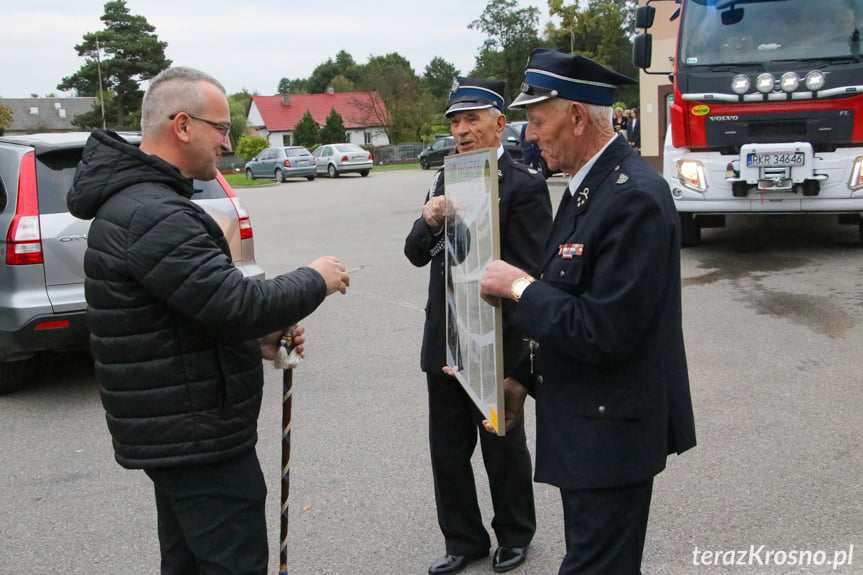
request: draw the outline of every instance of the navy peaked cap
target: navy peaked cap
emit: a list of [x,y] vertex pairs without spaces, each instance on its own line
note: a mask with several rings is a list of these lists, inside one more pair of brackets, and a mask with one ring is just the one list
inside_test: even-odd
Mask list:
[[616,86],[638,84],[635,80],[605,67],[581,55],[573,55],[549,49],[535,49],[530,56],[520,94],[509,107],[516,108],[557,97],[580,102],[605,106],[610,106],[615,102]]
[[485,109],[494,107],[502,112],[504,107],[505,81],[463,77],[455,77],[452,87],[445,116],[448,116],[456,111]]

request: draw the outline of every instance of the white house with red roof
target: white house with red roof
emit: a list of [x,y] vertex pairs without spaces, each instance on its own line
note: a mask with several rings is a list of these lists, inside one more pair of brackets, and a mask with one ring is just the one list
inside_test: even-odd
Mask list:
[[274,147],[292,145],[294,128],[308,110],[321,128],[326,124],[326,119],[333,107],[341,117],[350,143],[361,145],[371,144],[376,146],[389,145],[389,139],[383,127],[388,118],[388,114],[385,105],[377,92],[356,92],[334,93],[331,89],[328,93],[266,96],[253,96],[248,116],[248,127],[255,130],[269,141],[270,146]]

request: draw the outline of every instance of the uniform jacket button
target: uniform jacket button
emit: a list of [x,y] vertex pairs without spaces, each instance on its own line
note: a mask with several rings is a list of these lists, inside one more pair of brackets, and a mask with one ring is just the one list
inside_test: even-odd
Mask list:
[[606,410],[606,406],[602,405],[601,404],[598,408],[598,413],[601,414],[605,414]]
[[543,382],[543,377],[542,375],[538,375],[536,379],[537,383],[542,384]]
[[565,271],[563,270],[560,271],[560,276],[563,277],[565,276]]

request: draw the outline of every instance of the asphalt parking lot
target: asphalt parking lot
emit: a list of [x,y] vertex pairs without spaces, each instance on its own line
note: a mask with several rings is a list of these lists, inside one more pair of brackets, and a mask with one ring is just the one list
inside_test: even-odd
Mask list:
[[[862,573],[863,557],[863,261],[855,230],[822,217],[730,219],[728,229],[705,230],[702,246],[683,251],[685,332],[699,445],[683,456],[670,458],[667,470],[657,477],[643,567],[645,575]],[[338,255],[352,274],[348,295],[332,295],[304,324],[308,331],[306,359],[294,374],[289,572],[293,575],[422,574],[444,549],[436,521],[427,445],[425,380],[418,365],[428,270],[413,268],[402,253],[404,238],[419,213],[433,170],[374,171],[367,179],[352,175],[237,190],[252,217],[257,258],[269,276],[292,269],[323,255]],[[88,358],[63,357],[36,369],[29,388],[0,398],[0,574],[154,575],[159,572],[153,496],[148,478],[141,472],[123,470],[115,463]],[[278,573],[278,542],[281,373],[269,368],[258,450],[269,483],[271,572]],[[564,549],[560,503],[556,489],[536,484],[538,530],[520,575],[555,574]],[[474,460],[487,525],[491,509],[480,459]],[[491,573],[490,562],[479,561],[463,572],[469,575]],[[533,416],[529,399],[527,424],[529,445],[533,444]],[[552,179],[552,197],[556,205],[564,183]]]

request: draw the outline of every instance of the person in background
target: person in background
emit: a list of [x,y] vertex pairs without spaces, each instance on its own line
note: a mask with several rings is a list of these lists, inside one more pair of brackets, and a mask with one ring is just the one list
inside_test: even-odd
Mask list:
[[541,171],[541,165],[540,161],[541,155],[541,151],[536,144],[525,139],[525,133],[527,125],[525,122],[522,126],[520,134],[520,144],[522,151],[522,162],[537,171]]
[[626,135],[627,125],[627,121],[624,115],[624,111],[622,107],[614,107],[613,125],[614,131],[619,133],[623,132],[624,136]]
[[637,108],[631,108],[631,117],[628,122],[626,130],[627,140],[632,148],[637,152],[640,153],[640,122]]
[[[498,545],[491,564],[496,573],[510,570],[524,563],[536,526],[530,455],[527,447],[523,420],[515,422],[504,437],[482,429],[482,414],[457,380],[443,371],[446,361],[445,241],[444,222],[447,207],[443,169],[436,173],[422,210],[405,241],[404,255],[417,267],[428,265],[430,274],[420,368],[426,373],[429,405],[429,438],[438,522],[444,537],[446,554],[434,562],[428,571],[432,575],[459,573],[469,562],[489,556],[490,538],[480,514],[471,459],[478,437],[489,482],[494,513],[491,523]],[[503,107],[504,81],[458,77],[450,97],[446,113],[459,154],[489,147],[497,151],[498,167],[501,256],[505,260],[536,273],[541,265],[541,258],[552,220],[550,199],[544,178],[522,163],[515,163],[500,142],[506,123]],[[512,306],[506,305],[503,310],[504,368],[506,372],[525,348],[522,334],[510,325]]]
[[248,279],[233,265],[228,245],[219,225],[193,201],[193,179],[214,180],[222,153],[229,151],[230,114],[224,88],[213,77],[191,68],[176,67],[165,70],[151,80],[142,105],[140,149],[110,131],[94,130],[87,142],[67,202],[73,216],[92,220],[84,261],[87,320],[101,398],[118,463],[125,468],[143,469],[154,483],[162,575],[267,574],[268,555],[265,508],[266,486],[256,453],[257,423],[263,395],[262,357],[275,358],[282,333],[290,333],[302,351],[304,329],[292,326],[316,309],[329,294],[346,291],[350,278],[336,257],[322,257],[294,271],[268,280]]
[[510,107],[526,107],[528,122],[527,137],[538,144],[549,167],[572,175],[557,212],[539,275],[499,259],[488,265],[481,280],[482,297],[493,305],[516,302],[511,324],[531,339],[530,349],[505,380],[506,420],[521,421],[526,394],[534,395],[536,414],[536,480],[558,486],[563,504],[566,550],[558,575],[590,574],[639,575],[655,475],[664,470],[667,454],[683,452],[695,445],[695,431],[682,327],[679,220],[666,181],[612,130],[611,118],[616,86],[635,82],[582,56],[541,49],[531,54],[522,91]]

